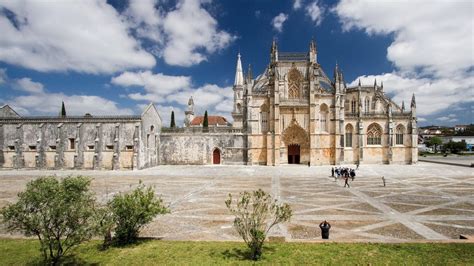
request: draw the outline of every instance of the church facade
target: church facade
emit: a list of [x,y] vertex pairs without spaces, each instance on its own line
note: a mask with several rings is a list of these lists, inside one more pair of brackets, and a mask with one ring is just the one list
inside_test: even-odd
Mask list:
[[185,126],[181,128],[163,128],[160,115],[152,103],[139,116],[78,116],[22,117],[8,106],[0,107],[0,168],[15,169],[137,169],[169,164],[196,164],[280,165],[291,164],[328,165],[378,163],[383,164],[407,164],[416,163],[418,158],[417,141],[416,106],[414,94],[409,109],[405,110],[403,102],[400,107],[385,95],[383,85],[363,86],[347,87],[341,70],[336,66],[331,80],[318,63],[316,44],[311,42],[307,53],[289,53],[279,52],[275,40],[271,47],[269,64],[263,73],[254,79],[250,70],[244,76],[240,55],[238,55],[234,85],[233,124],[228,123],[224,117],[209,116],[209,128],[203,128],[203,117],[194,117],[194,102],[192,98],[188,101],[188,109],[185,113]]
[[347,87],[342,73],[336,64],[333,79],[329,78],[318,63],[316,43],[310,42],[308,53],[283,53],[278,51],[275,40],[271,45],[270,62],[264,73],[253,80],[250,69],[248,76],[244,78],[239,54],[234,87],[234,106],[232,115],[234,119],[234,127],[243,128],[248,140],[247,156],[249,164],[279,165],[296,163],[315,165],[365,163],[404,163],[408,164],[417,162],[416,104],[414,94],[409,109],[405,110],[404,104],[398,106],[384,94],[383,85],[363,86]]

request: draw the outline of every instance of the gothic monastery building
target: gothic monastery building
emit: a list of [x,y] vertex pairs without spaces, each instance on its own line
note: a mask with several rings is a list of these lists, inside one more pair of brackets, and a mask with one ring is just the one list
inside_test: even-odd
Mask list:
[[167,164],[219,164],[264,165],[276,166],[284,164],[327,165],[376,163],[381,164],[414,164],[418,160],[415,97],[412,98],[410,108],[406,110],[403,102],[400,107],[386,96],[382,84],[378,85],[376,81],[370,86],[347,87],[341,70],[335,65],[333,79],[329,78],[318,63],[316,43],[311,42],[307,53],[286,53],[278,51],[277,44],[273,41],[270,53],[270,62],[265,71],[254,79],[250,70],[244,76],[240,55],[238,55],[234,86],[233,124],[228,123],[226,118],[218,116],[208,116],[209,128],[202,127],[204,116],[194,116],[194,102],[192,98],[188,101],[188,109],[185,113],[185,126],[181,128],[164,128],[159,114],[152,103],[139,116],[95,116],[87,114],[83,116],[22,117],[7,105],[0,109],[0,168],[63,169],[138,169]]

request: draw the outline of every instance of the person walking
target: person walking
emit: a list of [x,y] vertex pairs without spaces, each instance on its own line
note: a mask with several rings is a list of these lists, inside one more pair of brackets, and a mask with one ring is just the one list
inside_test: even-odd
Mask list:
[[331,172],[331,177],[334,177],[334,167],[332,167]]
[[357,163],[356,166],[356,170],[360,169],[359,168],[359,163]]
[[383,175],[382,178],[384,188],[386,185],[386,181]]
[[331,226],[326,220],[322,222],[321,222],[319,226],[321,230],[321,233],[322,239],[329,239],[329,230],[331,227]]
[[348,182],[349,178],[350,177],[346,176],[344,178],[345,182],[344,187],[346,187],[346,186],[350,188],[350,186]]

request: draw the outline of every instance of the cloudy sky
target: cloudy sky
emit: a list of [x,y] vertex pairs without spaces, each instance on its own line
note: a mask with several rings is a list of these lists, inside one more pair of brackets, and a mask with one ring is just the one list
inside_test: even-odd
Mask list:
[[181,125],[187,100],[193,94],[197,114],[202,114],[204,110],[230,118],[232,107],[232,85],[235,71],[236,55],[240,50],[245,70],[250,63],[255,74],[261,73],[268,63],[270,45],[273,38],[277,39],[280,51],[307,51],[311,39],[315,38],[318,48],[318,59],[327,74],[331,74],[336,62],[342,68],[348,85],[355,85],[360,78],[364,85],[383,81],[385,91],[398,103],[410,101],[412,93],[416,93],[417,105],[420,125],[436,124],[445,125],[473,123],[474,83],[474,2],[469,0],[435,1],[424,0],[409,1],[342,0],[338,1],[308,0],[145,0],[19,1],[0,0],[0,105],[9,104],[22,115],[56,115],[63,100],[69,114],[139,114],[150,101],[156,104],[165,122],[169,120],[170,110],[174,110]]

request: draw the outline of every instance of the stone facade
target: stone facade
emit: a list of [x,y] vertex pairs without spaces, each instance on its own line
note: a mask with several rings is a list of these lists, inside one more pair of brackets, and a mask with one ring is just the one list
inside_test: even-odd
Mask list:
[[21,168],[32,169],[36,168],[47,169],[135,169],[158,165],[158,150],[161,125],[161,119],[154,105],[149,105],[140,116],[103,116],[99,117],[87,115],[83,117],[21,117],[17,114],[8,106],[0,107],[0,161],[0,168]]
[[296,163],[312,165],[374,163],[397,163],[408,164],[417,162],[416,105],[414,95],[409,110],[405,110],[404,104],[398,106],[384,94],[382,85],[347,87],[341,71],[336,65],[333,79],[329,79],[317,61],[316,43],[311,42],[308,53],[280,53],[274,41],[271,47],[269,67],[254,80],[250,70],[244,79],[240,55],[238,55],[234,86],[233,125],[210,124],[209,128],[193,125],[194,115],[194,100],[189,100],[183,128],[162,128],[162,120],[153,104],[148,105],[140,116],[94,116],[22,117],[8,106],[0,107],[0,168],[27,169],[138,169],[167,164],[226,164],[275,165]]
[[272,42],[269,65],[264,72],[255,79],[249,74],[244,79],[239,53],[234,88],[234,106],[233,110],[234,126],[243,129],[248,139],[248,164],[275,165],[293,163],[316,165],[354,163],[416,163],[417,157],[416,105],[414,96],[409,110],[405,110],[403,103],[401,107],[392,101],[384,94],[383,85],[363,86],[348,88],[337,65],[334,71],[333,79],[329,79],[317,61],[316,43],[310,42],[309,53],[279,53],[276,42]]

